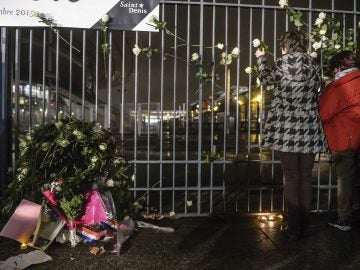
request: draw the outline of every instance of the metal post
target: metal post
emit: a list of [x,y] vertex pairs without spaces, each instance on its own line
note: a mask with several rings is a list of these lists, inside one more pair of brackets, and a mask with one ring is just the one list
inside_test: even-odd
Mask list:
[[8,168],[11,167],[11,100],[11,77],[9,56],[10,46],[9,30],[3,27],[1,30],[1,45],[0,56],[1,60],[0,69],[0,97],[1,95],[0,104],[0,139],[1,143],[0,160],[0,195],[2,194],[6,186],[9,181]]

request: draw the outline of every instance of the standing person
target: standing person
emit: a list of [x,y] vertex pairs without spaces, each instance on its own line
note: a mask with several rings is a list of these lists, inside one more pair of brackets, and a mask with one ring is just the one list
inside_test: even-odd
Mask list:
[[330,220],[329,225],[344,231],[348,231],[352,229],[350,220],[352,212],[351,202],[352,188],[359,162],[360,152],[360,73],[359,66],[360,62],[358,56],[354,53],[350,51],[342,51],[332,57],[329,64],[330,68],[334,75],[334,81],[328,85],[320,97],[320,115],[325,131],[335,165],[337,177],[337,189],[338,217]]
[[318,114],[317,94],[321,84],[319,68],[309,55],[305,53],[308,43],[304,34],[298,31],[289,31],[282,36],[280,42],[282,57],[276,60],[272,67],[266,66],[266,51],[258,49],[255,54],[258,59],[259,77],[261,84],[274,84],[278,86],[273,91],[273,96],[264,129],[264,135],[262,141],[262,146],[278,151],[285,180],[285,196],[288,214],[288,224],[286,232],[292,238],[298,239],[306,234],[308,228],[312,197],[312,172],[315,154],[321,152],[326,152],[327,144]]

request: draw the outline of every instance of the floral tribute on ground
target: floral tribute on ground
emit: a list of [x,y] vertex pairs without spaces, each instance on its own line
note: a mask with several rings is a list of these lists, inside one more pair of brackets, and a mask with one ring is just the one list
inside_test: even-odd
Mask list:
[[56,122],[41,125],[19,141],[20,151],[17,166],[16,180],[10,183],[1,203],[3,216],[12,212],[23,198],[44,205],[44,210],[52,219],[59,219],[66,223],[69,231],[69,238],[73,247],[81,238],[89,242],[108,237],[114,237],[117,233],[123,235],[117,237],[117,244],[121,244],[134,229],[134,224],[130,219],[125,217],[137,212],[142,207],[139,200],[135,202],[129,189],[132,184],[132,178],[128,176],[128,164],[120,154],[118,143],[110,131],[102,129],[98,123],[87,123],[67,117]]

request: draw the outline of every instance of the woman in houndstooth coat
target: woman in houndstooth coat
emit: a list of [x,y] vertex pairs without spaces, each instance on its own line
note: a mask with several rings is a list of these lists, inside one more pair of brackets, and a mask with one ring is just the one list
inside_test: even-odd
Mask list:
[[266,66],[266,56],[264,50],[256,50],[256,56],[258,60],[260,84],[270,85],[275,84],[271,106],[265,124],[262,145],[279,152],[280,159],[285,181],[285,195],[288,212],[288,235],[294,238],[302,237],[306,234],[309,222],[309,215],[311,207],[312,193],[312,170],[316,153],[327,151],[327,144],[318,113],[317,94],[321,84],[319,68],[309,55],[305,53],[308,44],[304,34],[298,31],[285,32],[279,44],[282,51],[282,57],[276,60],[272,67]]

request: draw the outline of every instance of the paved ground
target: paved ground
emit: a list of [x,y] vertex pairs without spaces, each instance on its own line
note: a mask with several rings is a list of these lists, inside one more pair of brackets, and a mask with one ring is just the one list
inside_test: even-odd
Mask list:
[[[29,269],[157,269],[267,269],[360,269],[360,226],[356,226],[352,232],[342,232],[328,226],[326,222],[328,218],[328,214],[321,214],[312,216],[311,236],[297,241],[290,240],[276,226],[272,227],[268,224],[259,222],[259,218],[255,216],[237,216],[227,215],[219,217],[191,218],[183,218],[176,220],[164,220],[152,223],[161,226],[170,226],[177,230],[173,233],[157,232],[151,229],[139,229],[126,243],[119,257],[108,252],[102,255],[95,256],[89,253],[90,246],[86,244],[79,244],[75,249],[66,244],[53,243],[46,252],[54,260],[42,264],[30,267]],[[0,260],[4,260],[11,256],[20,254],[19,243],[5,238],[0,238]],[[32,251],[29,247],[25,252]]]

